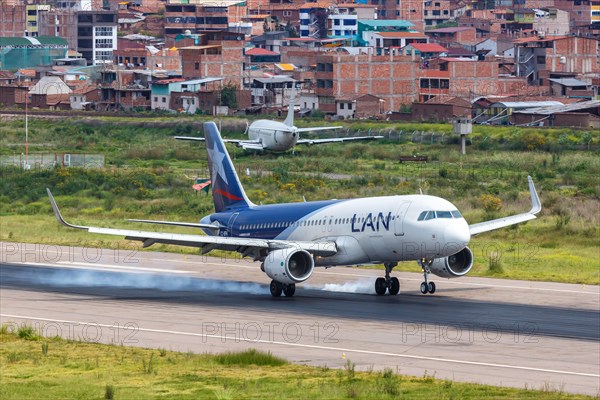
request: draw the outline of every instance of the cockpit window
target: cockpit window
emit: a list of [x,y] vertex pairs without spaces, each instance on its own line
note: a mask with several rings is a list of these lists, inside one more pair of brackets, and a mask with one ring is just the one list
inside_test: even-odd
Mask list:
[[457,210],[453,210],[455,211],[452,211],[452,216],[457,219],[462,218],[462,217],[461,213]]
[[418,221],[425,221],[434,219],[438,218],[449,219],[455,218],[458,219],[463,217],[457,209],[452,211],[425,211],[421,212],[418,218]]
[[452,213],[449,211],[436,211],[436,214],[437,218],[452,218]]

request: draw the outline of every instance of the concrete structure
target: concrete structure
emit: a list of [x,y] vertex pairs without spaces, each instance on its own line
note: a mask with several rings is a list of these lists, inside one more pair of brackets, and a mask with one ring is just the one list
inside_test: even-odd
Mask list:
[[171,0],[165,6],[165,35],[173,37],[182,34],[189,30],[193,33],[198,33],[209,30],[223,30],[242,22],[242,17],[247,14],[247,8],[246,3],[242,0],[222,0],[218,1],[204,0]]
[[113,60],[113,51],[117,49],[117,13],[113,11],[81,11],[77,13],[77,51],[81,53],[83,57],[87,59],[89,64],[112,64]]
[[571,29],[570,22],[570,16],[569,12],[555,8],[548,8],[550,9],[536,10],[540,13],[536,13],[533,24],[533,30],[539,34],[541,33],[546,35],[565,35],[569,34]]

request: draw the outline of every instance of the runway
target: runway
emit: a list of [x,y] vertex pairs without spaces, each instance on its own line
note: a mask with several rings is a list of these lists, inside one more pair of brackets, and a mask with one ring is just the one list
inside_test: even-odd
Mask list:
[[268,288],[269,278],[259,270],[259,264],[235,258],[225,259],[180,254],[10,243],[0,243],[0,320],[12,329],[25,322],[37,327],[44,335],[91,341],[203,353],[254,348],[272,352],[293,362],[318,366],[341,367],[350,359],[360,369],[391,367],[403,374],[522,388],[550,389],[593,395],[600,394],[600,288],[596,286],[505,280],[469,277],[452,280],[434,278],[439,290],[433,295],[423,295],[418,291],[422,276],[410,273],[393,273],[401,280],[400,296],[374,296],[373,282],[383,271],[354,268],[317,269],[308,282],[298,285],[294,298],[271,298]]

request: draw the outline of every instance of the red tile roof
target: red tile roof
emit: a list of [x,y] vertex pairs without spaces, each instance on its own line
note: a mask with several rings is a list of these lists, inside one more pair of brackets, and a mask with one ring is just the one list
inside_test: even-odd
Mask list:
[[245,51],[245,55],[254,56],[277,56],[280,54],[275,52],[261,48],[255,47],[253,48]]
[[410,46],[422,53],[440,53],[445,52],[448,50],[447,49],[440,45],[435,43],[411,43]]

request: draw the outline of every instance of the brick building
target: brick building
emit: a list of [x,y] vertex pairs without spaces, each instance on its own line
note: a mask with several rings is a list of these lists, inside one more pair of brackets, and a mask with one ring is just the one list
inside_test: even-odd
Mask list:
[[225,83],[230,82],[239,87],[243,87],[244,69],[244,53],[243,53],[245,41],[241,40],[216,40],[214,41],[207,41],[206,44],[183,47],[179,49],[181,55],[182,65],[182,74],[185,79],[212,77],[224,77]]
[[583,79],[595,77],[600,70],[600,39],[572,36],[542,36],[518,39],[514,41],[516,70],[517,76],[524,77],[533,84],[546,84],[544,80],[550,77],[556,77],[568,75]]

